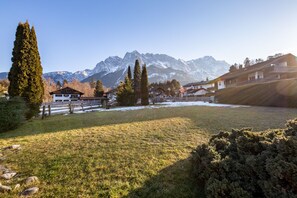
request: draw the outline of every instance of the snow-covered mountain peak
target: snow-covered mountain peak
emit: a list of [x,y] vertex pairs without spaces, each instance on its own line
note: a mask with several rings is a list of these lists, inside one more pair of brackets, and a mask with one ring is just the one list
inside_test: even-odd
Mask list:
[[224,61],[219,61],[211,56],[204,56],[204,57],[187,61],[180,59],[176,59],[165,54],[141,53],[135,50],[134,51],[126,53],[123,58],[116,56],[111,56],[99,62],[94,69],[74,72],[75,73],[64,71],[45,73],[44,78],[51,78],[56,81],[62,81],[65,79],[69,81],[76,79],[86,82],[93,80],[102,80],[104,85],[108,87],[116,86],[126,75],[129,64],[133,70],[135,64],[135,60],[138,59],[141,65],[146,64],[148,69],[149,79],[150,82],[155,82],[176,79],[180,81],[183,84],[195,81],[204,80],[207,78],[212,79],[217,77],[227,72],[229,68],[229,64]]

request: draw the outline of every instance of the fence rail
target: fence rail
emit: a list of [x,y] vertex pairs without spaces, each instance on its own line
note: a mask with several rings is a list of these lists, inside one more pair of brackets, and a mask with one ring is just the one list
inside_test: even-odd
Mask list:
[[97,101],[81,101],[61,102],[57,102],[47,103],[43,103],[40,109],[42,118],[43,119],[47,116],[53,115],[60,114],[70,113],[71,114],[75,112],[83,111],[96,108],[108,108],[106,100],[101,101],[95,100]]

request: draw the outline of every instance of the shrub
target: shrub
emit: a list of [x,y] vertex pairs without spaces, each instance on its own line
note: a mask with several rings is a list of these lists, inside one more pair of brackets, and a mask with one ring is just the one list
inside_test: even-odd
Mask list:
[[232,130],[232,132],[221,132],[210,139],[209,143],[197,147],[193,152],[191,157],[192,167],[192,173],[198,185],[203,186],[207,197],[297,197],[297,119],[287,122],[287,129],[272,130],[258,133],[251,132],[251,129]]
[[8,100],[4,98],[0,98],[0,132],[11,130],[16,128],[25,121],[25,117],[26,109],[27,111],[26,105],[23,99],[19,97],[16,97],[9,100]]

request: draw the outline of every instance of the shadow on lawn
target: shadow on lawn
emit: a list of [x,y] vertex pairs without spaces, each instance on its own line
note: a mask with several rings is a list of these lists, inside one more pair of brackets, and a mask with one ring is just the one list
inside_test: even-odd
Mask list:
[[189,158],[185,159],[186,160],[181,160],[161,170],[159,174],[146,181],[143,186],[129,193],[125,198],[147,197],[148,198],[161,198],[176,197],[180,198],[185,197],[205,197],[201,188],[200,192],[196,187],[193,180],[190,175],[190,162]]
[[287,120],[296,117],[297,109],[280,108],[258,107],[241,108],[207,107],[200,106],[198,107],[179,107],[169,108],[149,109],[121,112],[93,112],[82,114],[66,115],[68,116],[60,115],[49,117],[44,120],[38,118],[26,123],[16,130],[3,133],[0,133],[0,138],[4,139],[7,138],[20,137],[45,133],[50,133],[68,130],[87,128],[92,127],[145,121],[149,121],[177,117],[190,119],[193,121],[194,125],[211,133],[216,133],[222,130],[230,130],[233,128],[253,127],[256,131],[265,130],[268,128],[279,128],[283,127]]
[[130,123],[134,122],[149,121],[153,120],[177,117],[175,113],[169,113],[163,109],[149,109],[145,110],[141,110],[125,112],[91,112],[82,114],[64,115],[55,115],[42,120],[38,118],[28,121],[18,128],[12,131],[5,132],[0,134],[0,138],[5,139],[5,138],[22,137],[30,135],[35,135],[40,134],[57,132],[66,130],[70,130],[86,128],[98,126],[104,126],[108,125]]

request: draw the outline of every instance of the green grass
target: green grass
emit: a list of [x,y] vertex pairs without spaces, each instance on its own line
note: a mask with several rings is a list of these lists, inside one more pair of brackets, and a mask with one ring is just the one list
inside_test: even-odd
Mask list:
[[[262,107],[237,108],[201,107],[186,107],[182,108],[168,108],[152,109],[124,112],[101,112],[63,116],[53,116],[43,120],[34,120],[25,124],[16,130],[0,134],[0,147],[13,144],[22,144],[22,150],[16,152],[10,151],[3,151],[6,158],[5,164],[19,173],[17,177],[11,181],[9,185],[13,185],[17,183],[22,183],[25,178],[32,175],[38,176],[41,181],[37,186],[41,188],[36,197],[195,197],[203,197],[203,193],[194,191],[193,183],[189,174],[190,170],[189,155],[193,148],[207,141],[209,135],[220,131],[252,126],[256,131],[265,130],[269,128],[283,128],[286,120],[297,117],[297,109],[268,108]],[[16,197],[19,191],[17,190],[9,194],[0,194],[4,197]],[[6,181],[0,180],[1,184],[8,184]],[[26,187],[22,185],[21,190]]]

